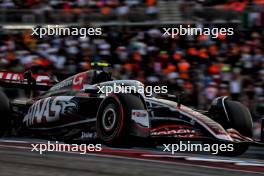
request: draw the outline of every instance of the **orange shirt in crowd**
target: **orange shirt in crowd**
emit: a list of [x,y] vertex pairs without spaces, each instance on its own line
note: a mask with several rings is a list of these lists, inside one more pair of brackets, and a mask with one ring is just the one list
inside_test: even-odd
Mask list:
[[193,88],[193,84],[191,82],[187,81],[185,81],[184,84],[184,90],[192,90]]
[[189,48],[187,52],[189,55],[196,56],[198,55],[198,52],[196,48],[192,47],[190,48]]
[[103,6],[101,9],[101,13],[105,15],[107,15],[111,13],[111,8],[106,6]]
[[173,54],[173,59],[177,61],[180,61],[182,58],[182,54],[176,52],[176,53]]
[[214,64],[210,66],[209,69],[210,74],[219,74],[220,72],[220,66],[216,64]]
[[156,0],[147,0],[146,2],[148,6],[152,6],[156,4]]
[[206,48],[201,48],[199,51],[198,56],[203,59],[208,59],[209,58]]
[[216,45],[213,45],[209,46],[209,53],[214,56],[217,55],[217,51],[218,49]]
[[218,35],[218,39],[221,40],[225,40],[226,39],[226,35],[223,35],[219,33]]
[[182,61],[179,63],[178,62],[179,74],[180,78],[184,79],[188,79],[189,77],[188,73],[190,66],[189,62],[188,62],[184,60]]

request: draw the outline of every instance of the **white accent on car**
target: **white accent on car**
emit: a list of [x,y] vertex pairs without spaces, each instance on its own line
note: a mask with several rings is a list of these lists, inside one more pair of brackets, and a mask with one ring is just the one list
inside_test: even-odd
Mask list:
[[30,126],[34,124],[34,123],[41,124],[43,119],[47,122],[51,122],[58,121],[60,117],[60,115],[65,113],[65,108],[70,107],[74,107],[77,105],[74,103],[69,101],[74,97],[72,96],[58,96],[53,99],[50,97],[43,99],[37,101],[30,107],[28,112],[24,118],[23,121],[27,126]]
[[[156,104],[160,104],[162,106],[166,106],[175,110],[176,111],[181,111],[179,112],[189,117],[194,120],[206,129],[215,137],[218,139],[223,140],[230,141],[230,142],[234,141],[221,125],[214,121],[208,117],[183,105],[182,105],[180,109],[177,109],[177,103],[169,100],[162,99],[152,98],[152,101],[154,100]],[[150,100],[151,102],[151,99],[149,99]]]
[[150,122],[148,112],[145,110],[132,110],[132,120],[136,123],[148,128],[150,128]]

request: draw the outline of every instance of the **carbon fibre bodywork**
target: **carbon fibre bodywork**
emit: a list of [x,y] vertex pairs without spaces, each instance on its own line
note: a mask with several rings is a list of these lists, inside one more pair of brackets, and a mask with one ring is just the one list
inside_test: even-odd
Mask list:
[[[12,115],[14,119],[14,125],[21,131],[25,132],[30,135],[43,136],[50,136],[65,140],[92,140],[97,139],[97,131],[96,126],[97,116],[100,105],[107,95],[98,91],[98,86],[112,85],[116,83],[124,83],[125,85],[136,86],[143,85],[139,81],[131,80],[118,80],[114,81],[102,71],[95,70],[91,70],[73,76],[57,84],[50,86],[50,89],[38,96],[27,99],[16,99],[10,102]],[[147,97],[143,94],[134,94],[141,99],[146,109],[133,109],[130,118],[130,135],[135,137],[158,140],[163,139],[174,141],[181,139],[194,140],[215,140],[229,142],[253,142],[253,140],[240,134],[237,130],[229,129],[221,125],[210,116],[209,112],[203,112],[189,108],[174,101],[168,100],[163,98]],[[225,111],[225,107],[224,102],[227,97],[221,97],[214,101],[213,106],[220,106],[221,112],[219,112],[223,118],[228,119],[228,115]],[[21,80],[15,80],[11,83],[9,79],[8,85],[21,83]]]

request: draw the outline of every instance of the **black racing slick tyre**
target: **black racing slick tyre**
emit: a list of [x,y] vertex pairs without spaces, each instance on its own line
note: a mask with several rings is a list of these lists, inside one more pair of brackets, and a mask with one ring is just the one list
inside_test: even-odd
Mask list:
[[[239,102],[227,100],[225,101],[226,109],[228,114],[229,122],[229,127],[234,129],[244,136],[249,137],[251,138],[253,135],[253,124],[251,115],[247,107],[246,107],[242,104]],[[234,150],[230,152],[227,152],[223,153],[223,155],[228,156],[237,156],[243,154],[248,148],[248,144],[244,143],[235,143],[233,146]]]
[[144,110],[145,106],[139,96],[131,94],[112,94],[104,99],[100,105],[97,115],[97,120],[96,124],[97,132],[97,136],[99,140],[106,144],[111,145],[116,145],[118,146],[126,144],[129,138],[130,131],[132,110]]
[[7,131],[10,127],[10,109],[9,100],[5,94],[1,91],[0,92],[0,137],[2,137]]
[[239,102],[227,100],[225,103],[227,110],[228,115],[230,122],[229,126],[232,128],[236,129],[238,132],[247,137],[249,137],[251,138],[253,134],[253,124],[251,115],[247,107],[246,107],[242,104]]

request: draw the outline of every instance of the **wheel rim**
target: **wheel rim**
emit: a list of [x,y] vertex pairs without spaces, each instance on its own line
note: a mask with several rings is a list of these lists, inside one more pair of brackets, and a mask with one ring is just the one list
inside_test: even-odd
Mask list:
[[116,114],[114,109],[112,108],[107,109],[105,112],[104,112],[102,120],[102,124],[105,130],[107,131],[111,131],[113,129],[116,122]]

